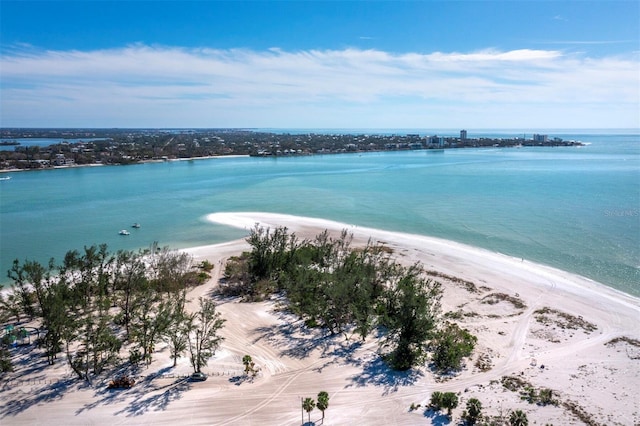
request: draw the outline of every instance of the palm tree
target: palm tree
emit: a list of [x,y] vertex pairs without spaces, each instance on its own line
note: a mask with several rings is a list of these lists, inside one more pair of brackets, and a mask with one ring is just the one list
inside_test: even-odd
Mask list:
[[523,411],[519,410],[517,410],[510,413],[509,422],[511,426],[528,426],[528,420],[526,415]]
[[249,355],[245,355],[242,359],[242,363],[244,364],[245,370],[245,374],[248,374],[251,369],[252,357]]
[[466,420],[471,425],[475,425],[475,424],[481,416],[481,412],[482,406],[481,402],[477,398],[472,398],[467,401],[466,407],[467,411],[467,415]]
[[452,409],[456,408],[458,404],[458,398],[456,394],[452,392],[446,392],[442,395],[442,399],[441,403],[443,408],[447,408],[447,414],[450,418],[451,417],[452,411]]
[[317,407],[322,413],[322,422],[324,421],[325,411],[328,408],[329,404],[329,396],[327,392],[326,391],[322,391],[318,393],[317,400]]
[[539,393],[539,403],[543,405],[553,404],[554,403],[553,396],[553,390],[548,388],[544,388],[546,389],[541,389]]
[[309,419],[309,424],[310,422],[310,412],[314,409],[316,405],[315,401],[311,398],[305,398],[302,404],[303,405],[303,409],[308,413]]

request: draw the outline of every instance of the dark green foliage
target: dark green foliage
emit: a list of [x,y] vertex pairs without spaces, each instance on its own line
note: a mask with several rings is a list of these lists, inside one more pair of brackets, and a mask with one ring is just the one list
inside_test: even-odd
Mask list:
[[557,402],[553,397],[553,393],[552,389],[546,388],[544,388],[539,390],[538,400],[539,404],[544,405],[548,405],[552,404],[556,406]]
[[311,398],[305,398],[302,404],[303,409],[308,413],[309,419],[309,423],[311,423],[310,418],[310,413],[316,406],[316,405],[315,401]]
[[466,330],[453,323],[446,323],[444,327],[437,333],[432,343],[432,346],[434,351],[432,359],[436,369],[442,371],[457,370],[461,368],[462,359],[471,355],[477,341],[476,337],[472,335]]
[[441,288],[438,283],[423,278],[423,269],[417,265],[407,268],[392,261],[389,256],[390,251],[382,246],[369,243],[362,249],[351,249],[352,237],[344,230],[338,238],[331,238],[326,230],[311,241],[298,242],[295,236],[287,234],[286,228],[278,228],[273,232],[256,226],[247,240],[252,245],[252,251],[227,263],[222,293],[230,295],[240,295],[249,300],[259,299],[278,290],[286,295],[291,310],[311,326],[320,325],[334,334],[352,332],[365,339],[376,326],[384,326],[388,331],[388,342],[393,348],[388,358],[392,367],[401,370],[409,369],[422,359],[425,343],[432,335],[440,309]]
[[452,409],[456,408],[458,404],[458,398],[456,394],[452,392],[442,392],[436,391],[432,393],[430,400],[430,408],[437,411],[446,408],[450,417]]
[[278,227],[272,232],[267,228],[263,228],[256,224],[247,240],[252,247],[252,250],[249,256],[248,269],[254,281],[267,280],[277,280],[281,273],[287,270],[295,254],[298,243],[294,234],[288,235],[286,227]]
[[464,418],[467,424],[472,426],[476,424],[477,422],[482,416],[481,412],[482,408],[482,404],[478,399],[474,398],[470,398],[467,402],[466,407],[466,415]]
[[211,262],[205,259],[200,263],[199,268],[206,272],[210,272],[213,270],[214,266]]
[[442,396],[441,402],[442,408],[446,408],[447,410],[447,415],[451,418],[452,410],[458,406],[458,397],[455,393],[451,392],[445,392]]
[[329,396],[327,392],[326,391],[322,391],[318,393],[316,406],[322,413],[322,420],[324,421],[325,414],[325,410],[329,407]]
[[434,391],[431,396],[430,401],[430,408],[434,409],[435,410],[439,410],[443,407],[442,402],[443,397],[443,393],[439,391]]
[[516,410],[512,412],[511,413],[509,417],[509,424],[512,426],[527,426],[528,424],[528,420],[526,415],[527,414],[520,410]]
[[10,372],[13,371],[13,366],[10,353],[4,345],[3,341],[0,347],[0,373]]
[[399,370],[406,370],[417,364],[424,354],[424,344],[433,336],[440,311],[441,286],[438,282],[421,278],[422,269],[416,265],[407,269],[400,269],[401,273],[396,276],[397,280],[387,291],[383,307],[384,316],[383,323],[389,331],[388,338],[397,345],[389,356],[390,363],[393,368]]
[[184,292],[193,274],[190,256],[153,245],[151,250],[136,253],[126,251],[110,254],[105,244],[67,252],[62,263],[56,266],[52,258],[47,267],[32,261],[20,262],[16,260],[7,275],[14,281],[12,298],[3,298],[2,309],[4,314],[18,315],[22,313],[39,318],[41,323],[38,341],[49,362],[53,363],[60,351],[65,350],[69,365],[78,378],[89,380],[117,361],[123,342],[131,343],[130,359],[133,364],[142,361],[151,362],[156,343],[161,339],[168,341],[174,361],[185,350],[186,318],[184,314]]

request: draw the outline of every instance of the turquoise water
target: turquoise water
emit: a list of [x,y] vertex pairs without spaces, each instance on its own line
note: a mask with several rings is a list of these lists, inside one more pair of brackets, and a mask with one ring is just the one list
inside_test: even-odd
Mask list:
[[[263,211],[323,218],[365,226],[441,237],[546,264],[580,274],[635,295],[640,295],[640,135],[573,134],[553,135],[592,143],[580,148],[462,149],[441,152],[413,151],[281,158],[228,158],[122,166],[75,168],[9,174],[13,179],[0,181],[0,282],[7,284],[6,272],[14,258],[47,261],[50,256],[60,260],[67,250],[104,242],[113,250],[146,247],[154,241],[177,248],[222,242],[245,236],[243,231],[206,222],[206,214],[224,211]],[[131,236],[118,236],[119,229],[129,229]],[[139,230],[130,228],[135,221],[143,224]]]

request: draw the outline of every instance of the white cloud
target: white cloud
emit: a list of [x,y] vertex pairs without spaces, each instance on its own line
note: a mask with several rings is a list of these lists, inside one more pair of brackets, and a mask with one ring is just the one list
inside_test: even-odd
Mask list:
[[275,47],[264,51],[243,50],[189,49],[162,46],[133,45],[122,48],[90,51],[39,51],[29,48],[12,50],[0,57],[1,126],[53,126],[262,127],[515,127],[635,127],[639,125],[640,84],[638,56],[590,58],[554,50],[487,50],[465,53],[447,52],[397,54],[376,50],[357,49],[286,51]]

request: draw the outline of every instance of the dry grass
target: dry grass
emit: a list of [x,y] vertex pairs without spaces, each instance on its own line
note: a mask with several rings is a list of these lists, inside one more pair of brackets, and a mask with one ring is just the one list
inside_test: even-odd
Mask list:
[[522,299],[518,297],[509,295],[504,293],[491,293],[481,299],[481,303],[485,304],[489,304],[491,305],[499,303],[501,301],[505,301],[511,303],[515,308],[520,309],[525,309],[527,306]]
[[480,291],[476,285],[473,282],[469,281],[433,270],[427,270],[425,273],[428,275],[436,277],[445,279],[458,285],[464,288],[471,293],[480,293]]
[[535,311],[534,314],[537,321],[542,324],[547,325],[555,325],[563,329],[571,329],[576,330],[581,329],[588,334],[598,329],[596,325],[587,321],[581,316],[576,316],[557,310],[548,307],[544,307]]

